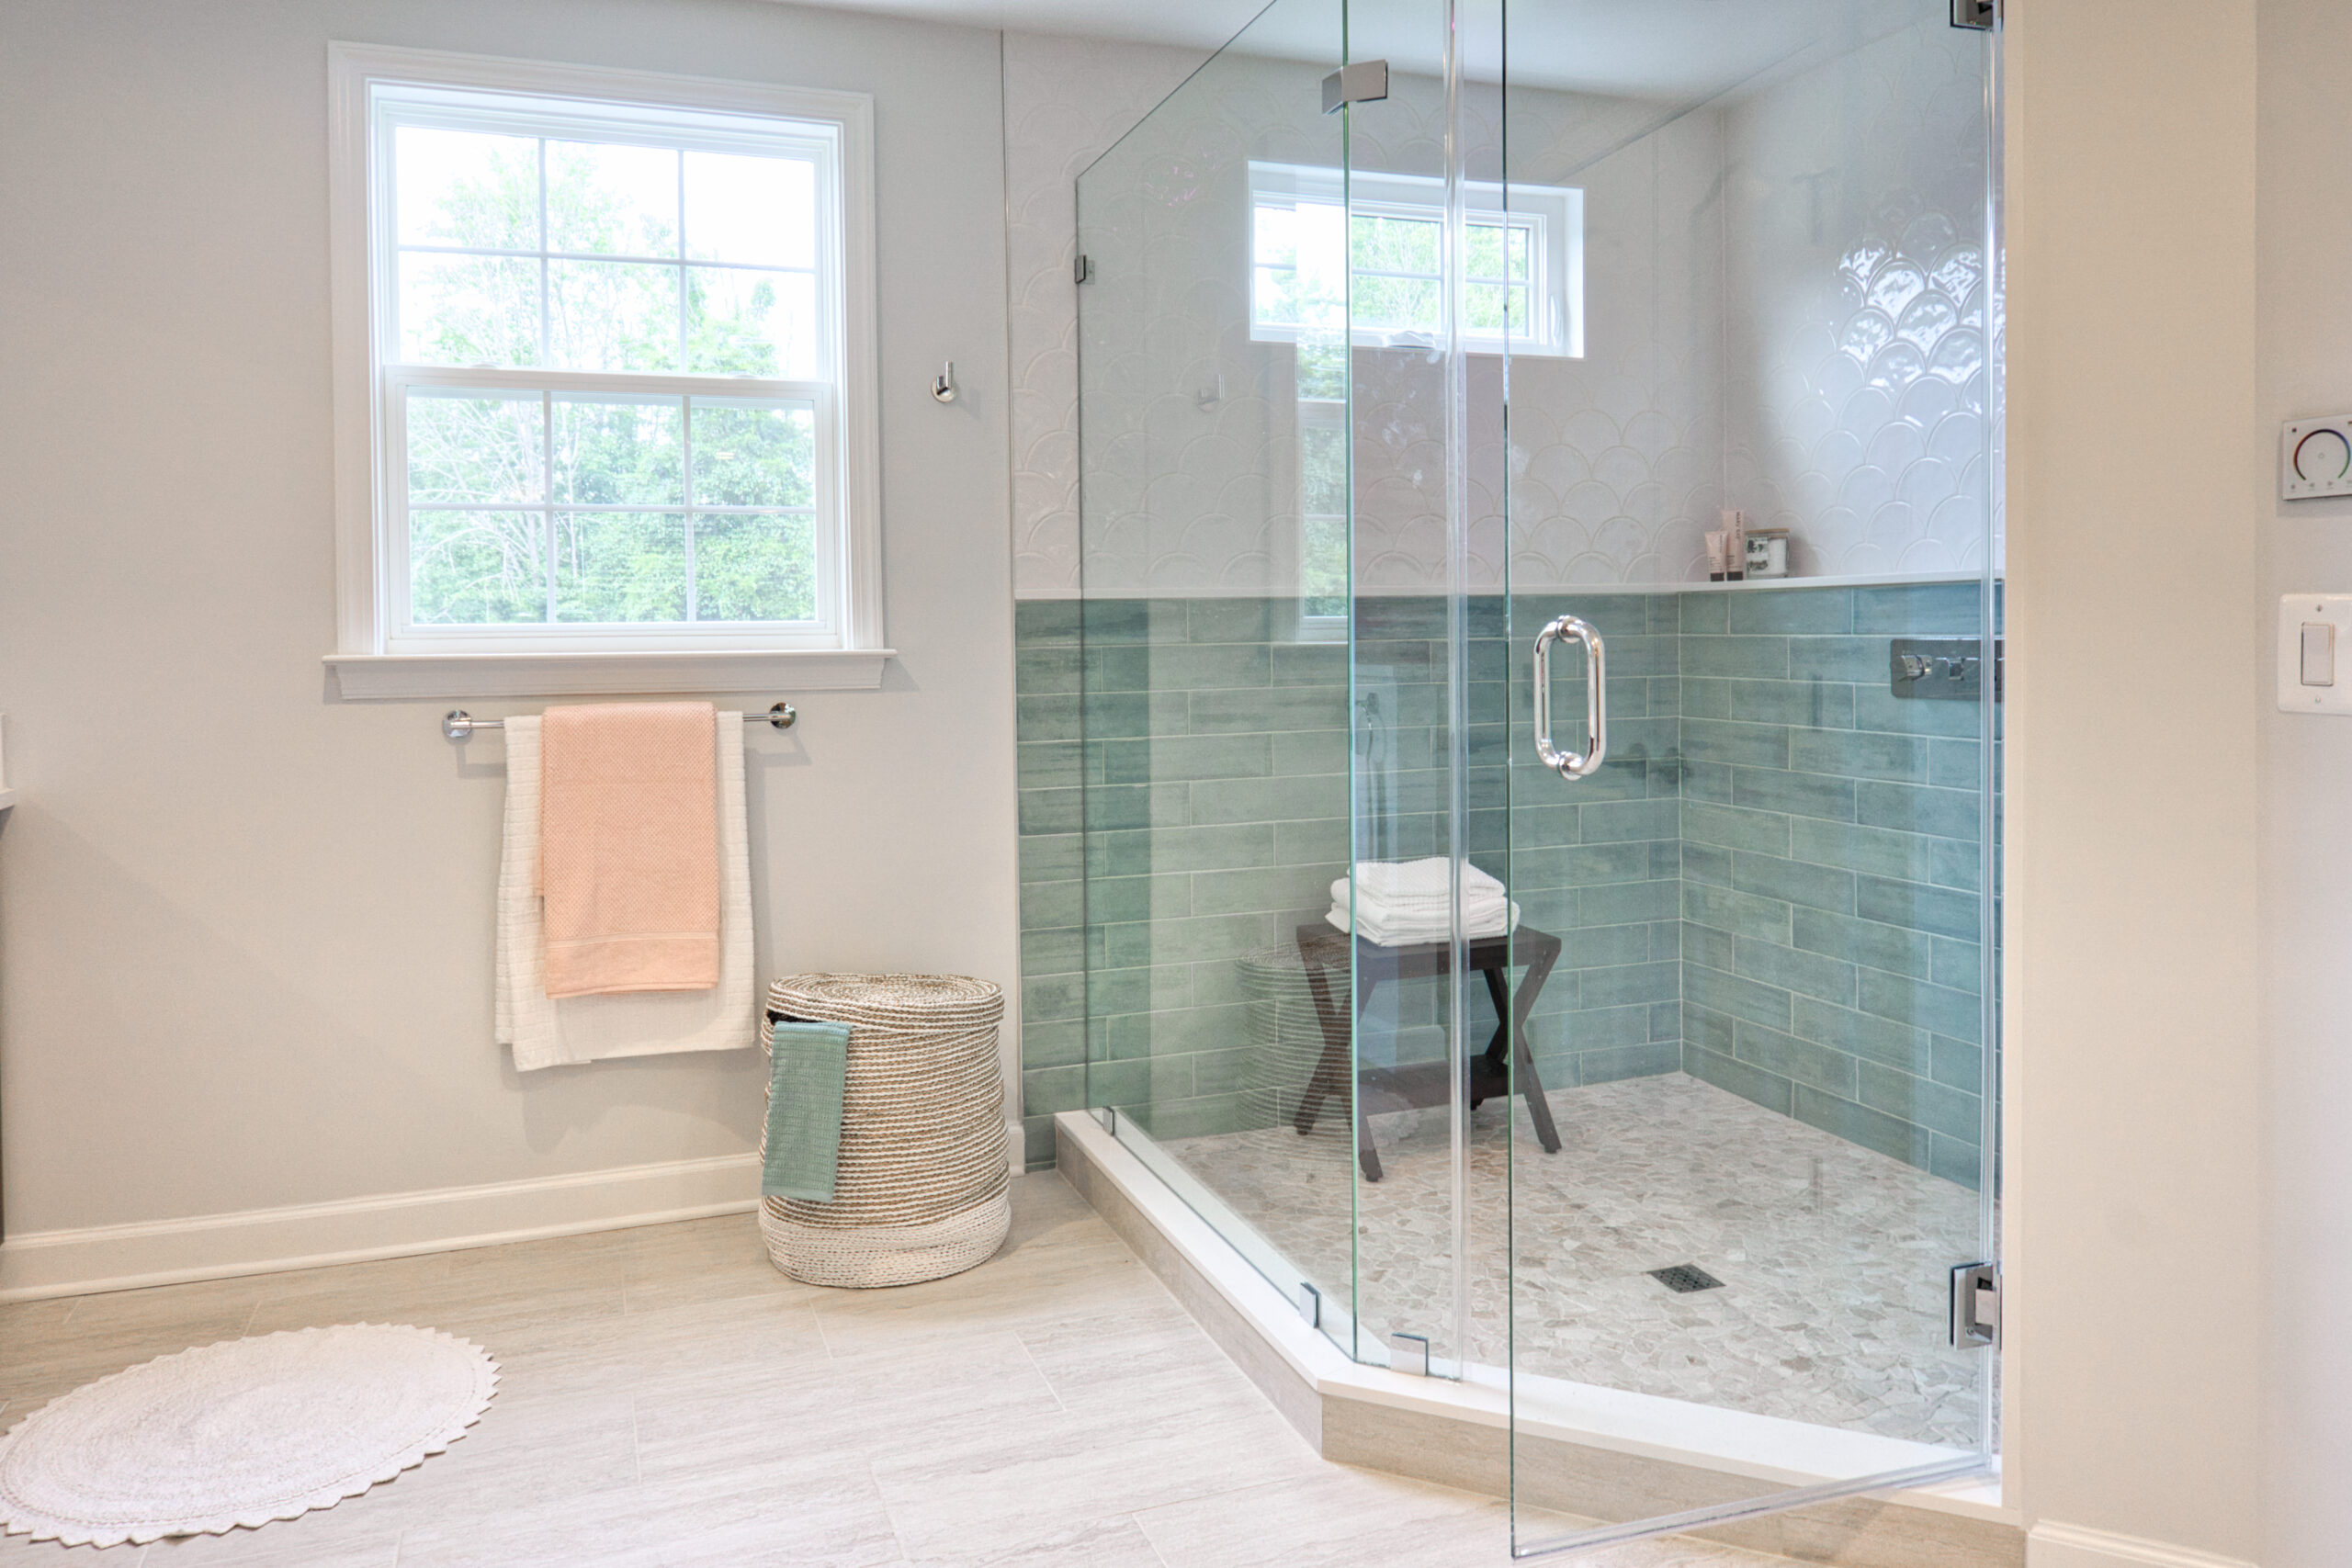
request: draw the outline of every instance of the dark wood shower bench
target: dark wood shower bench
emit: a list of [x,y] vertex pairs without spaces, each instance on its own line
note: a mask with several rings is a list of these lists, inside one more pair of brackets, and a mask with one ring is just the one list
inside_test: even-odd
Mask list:
[[[1319,921],[1297,927],[1295,939],[1320,1024],[1324,1047],[1293,1123],[1303,1135],[1312,1130],[1327,1099],[1345,1099],[1351,1059],[1351,1021],[1340,1013],[1333,996],[1332,975],[1345,978],[1353,961],[1356,1019],[1361,1019],[1380,982],[1444,976],[1452,961],[1449,943],[1436,942],[1385,947]],[[1477,938],[1467,943],[1466,968],[1483,973],[1499,1023],[1485,1052],[1469,1059],[1467,1088],[1472,1107],[1512,1092],[1512,1066],[1544,1151],[1557,1153],[1560,1142],[1526,1038],[1526,1021],[1563,949],[1560,938],[1521,924],[1513,934]],[[1379,1181],[1383,1174],[1369,1120],[1375,1113],[1449,1104],[1452,1093],[1446,1062],[1366,1068],[1358,1077],[1354,1124],[1359,1162],[1366,1180]],[[1508,967],[1515,962],[1527,967],[1514,998],[1508,983]]]

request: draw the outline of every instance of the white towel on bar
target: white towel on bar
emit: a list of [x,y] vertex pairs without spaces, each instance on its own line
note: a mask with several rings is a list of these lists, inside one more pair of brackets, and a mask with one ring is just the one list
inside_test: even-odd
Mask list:
[[541,737],[538,716],[509,718],[504,727],[508,774],[497,911],[495,1031],[497,1041],[511,1045],[517,1071],[631,1055],[749,1048],[758,1043],[752,920],[741,714],[722,712],[716,728],[720,859],[720,964],[718,984],[709,990],[604,994],[551,998],[546,995],[543,909],[539,890]]

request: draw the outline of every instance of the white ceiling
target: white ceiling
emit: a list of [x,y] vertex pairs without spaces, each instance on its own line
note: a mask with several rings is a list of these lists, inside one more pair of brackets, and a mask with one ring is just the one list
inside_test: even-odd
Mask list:
[[[1896,28],[1946,20],[1950,0],[1471,0],[1463,8],[1472,78],[1493,80],[1492,43],[1508,4],[1510,74],[1521,85],[1683,99],[1707,97],[1814,50],[1838,51]],[[1207,54],[1249,27],[1245,52],[1317,61],[1335,53],[1342,0],[793,0],[797,3],[920,17],[983,28],[1120,39],[1189,47]],[[1385,57],[1397,71],[1434,72],[1438,67],[1443,0],[1344,0],[1354,58]]]
[[797,4],[915,17],[981,28],[1080,36],[1091,36],[1194,47],[1205,53],[1218,47],[1250,22],[1266,0],[790,0]]

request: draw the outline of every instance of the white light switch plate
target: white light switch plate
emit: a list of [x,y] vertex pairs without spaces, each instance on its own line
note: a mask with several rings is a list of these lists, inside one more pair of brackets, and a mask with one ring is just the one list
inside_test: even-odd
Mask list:
[[[2279,600],[2277,649],[2278,706],[2283,712],[2352,714],[2352,594],[2289,594]],[[2308,626],[2333,627],[2333,684],[2312,685],[2304,683],[2304,628]]]
[[2283,426],[2280,454],[2280,499],[2296,500],[2352,493],[2352,416],[2291,422]]

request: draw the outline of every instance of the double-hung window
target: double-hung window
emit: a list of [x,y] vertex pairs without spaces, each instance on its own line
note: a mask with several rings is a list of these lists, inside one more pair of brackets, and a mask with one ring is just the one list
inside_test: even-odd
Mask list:
[[578,671],[582,655],[661,656],[681,689],[725,683],[675,657],[879,651],[867,121],[862,96],[351,49],[337,51],[350,176],[337,215],[360,254],[339,257],[364,306],[364,367],[343,366],[364,376],[365,433],[345,431],[347,456],[365,439],[365,496],[346,481],[346,515],[344,637],[345,685],[374,659],[447,671],[471,659]]

